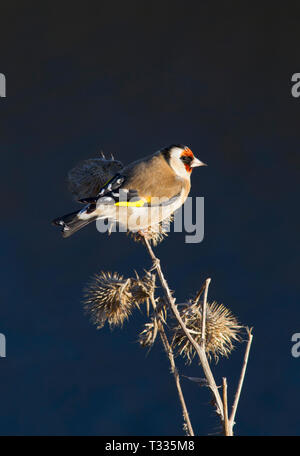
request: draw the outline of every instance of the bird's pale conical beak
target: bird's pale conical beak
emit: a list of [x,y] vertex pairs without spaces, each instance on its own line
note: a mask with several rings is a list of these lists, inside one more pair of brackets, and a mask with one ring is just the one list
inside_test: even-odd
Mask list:
[[193,167],[203,166],[207,166],[207,164],[206,164],[195,157],[194,158],[190,166]]

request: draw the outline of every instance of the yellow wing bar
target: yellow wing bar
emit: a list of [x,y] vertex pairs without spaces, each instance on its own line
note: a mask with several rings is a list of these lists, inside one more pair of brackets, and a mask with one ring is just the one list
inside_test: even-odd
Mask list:
[[143,200],[139,200],[134,202],[127,201],[123,201],[115,203],[116,206],[125,207],[142,207],[145,203],[145,201]]

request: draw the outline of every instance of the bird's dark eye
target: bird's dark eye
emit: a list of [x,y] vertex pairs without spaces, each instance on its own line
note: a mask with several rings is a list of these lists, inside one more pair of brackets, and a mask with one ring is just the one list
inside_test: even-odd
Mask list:
[[190,165],[193,159],[191,156],[184,155],[180,157],[180,158],[184,164]]

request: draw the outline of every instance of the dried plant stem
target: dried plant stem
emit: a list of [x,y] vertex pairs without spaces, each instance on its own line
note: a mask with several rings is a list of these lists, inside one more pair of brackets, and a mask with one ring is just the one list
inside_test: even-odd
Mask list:
[[224,416],[223,431],[225,436],[232,436],[232,431],[231,427],[229,423],[228,416],[228,410],[227,391],[227,380],[224,376],[222,380],[223,392],[223,400],[224,412]]
[[144,242],[150,256],[153,262],[153,265],[156,270],[170,308],[185,334],[188,339],[195,349],[199,357],[207,382],[207,383],[211,390],[213,395],[217,413],[219,414],[223,424],[224,418],[223,404],[221,398],[206,356],[205,349],[202,345],[197,344],[191,335],[184,323],[182,319],[175,303],[175,300],[172,295],[166,280],[164,276],[160,265],[160,261],[155,255],[150,245],[148,240],[144,237]]
[[206,284],[204,283],[201,288],[198,292],[195,298],[194,302],[195,306],[198,302],[205,288]]
[[201,344],[205,350],[205,342],[206,324],[206,310],[207,300],[208,288],[211,281],[211,280],[209,277],[207,280],[206,278],[205,285],[204,296],[202,310],[202,323],[201,340]]
[[233,427],[235,423],[235,417],[238,405],[241,392],[245,375],[246,370],[251,346],[253,337],[252,332],[252,328],[247,328],[248,340],[244,357],[242,369],[239,381],[232,408],[231,414],[229,419],[229,423],[231,430],[232,434],[230,435],[233,435]]
[[[179,399],[181,404],[183,416],[187,433],[190,436],[194,436],[194,433],[185,401],[181,386],[180,380],[180,376],[177,369],[175,362],[173,351],[170,345],[161,320],[157,316],[157,323],[158,329],[163,346],[166,353],[169,359],[172,374],[173,374],[178,393]],[[154,311],[156,310],[156,303],[152,292],[150,298]]]

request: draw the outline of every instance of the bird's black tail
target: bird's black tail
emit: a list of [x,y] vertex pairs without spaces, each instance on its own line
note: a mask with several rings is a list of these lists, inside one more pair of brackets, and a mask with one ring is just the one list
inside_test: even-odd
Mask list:
[[78,216],[83,211],[77,211],[57,218],[52,221],[52,224],[62,227],[62,235],[65,239],[70,236],[85,226],[97,219],[97,216],[90,215],[90,217],[83,219]]

